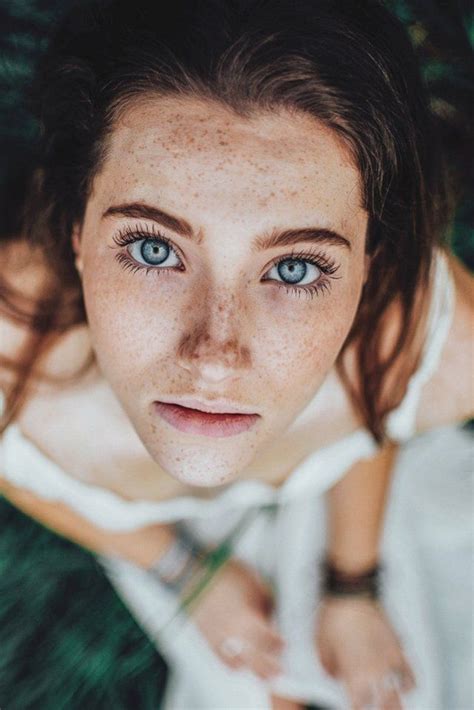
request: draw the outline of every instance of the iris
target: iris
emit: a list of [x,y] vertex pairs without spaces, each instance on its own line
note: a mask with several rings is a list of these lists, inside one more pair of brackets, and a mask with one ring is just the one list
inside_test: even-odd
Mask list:
[[140,253],[145,262],[151,265],[158,265],[165,261],[168,257],[170,251],[168,245],[162,242],[159,242],[154,239],[146,239],[141,243]]
[[290,283],[296,283],[306,276],[307,267],[304,261],[300,260],[288,259],[280,262],[277,267],[279,275],[285,280]]

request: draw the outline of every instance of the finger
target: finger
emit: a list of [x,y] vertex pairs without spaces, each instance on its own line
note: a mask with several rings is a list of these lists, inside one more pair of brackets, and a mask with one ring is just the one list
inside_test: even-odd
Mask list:
[[353,710],[365,710],[375,704],[375,699],[373,685],[368,679],[357,676],[357,677],[349,677],[345,683],[346,687],[346,691],[349,697]]
[[285,646],[285,642],[283,638],[266,619],[262,619],[259,615],[254,615],[252,622],[248,629],[247,638],[256,649],[263,653],[279,656]]
[[403,692],[408,692],[412,690],[416,687],[416,678],[413,671],[407,662],[401,669],[400,676],[400,687]]
[[251,649],[246,655],[248,667],[259,677],[265,680],[275,677],[281,674],[283,669],[280,661],[273,656],[264,653],[260,653],[256,650]]
[[273,611],[275,607],[275,601],[268,588],[266,586],[262,592],[260,602],[260,606],[261,610],[265,616],[269,616]]
[[389,667],[386,672],[390,677],[393,673],[395,686],[386,688],[390,690],[393,689],[405,693],[411,691],[416,685],[416,678],[409,664],[406,660],[402,660],[398,659],[398,661],[393,661],[389,663]]
[[224,664],[229,668],[233,670],[238,670],[244,667],[245,665],[243,658],[239,656],[231,658],[223,654],[217,649],[214,650]]
[[241,652],[237,656],[230,657],[223,653],[220,648],[216,648],[216,653],[229,668],[236,670],[245,667],[251,670],[260,677],[266,679],[279,675],[282,671],[282,665],[277,655],[267,653],[260,648],[256,647],[249,641],[242,638],[244,642],[244,646]]
[[217,654],[228,667],[235,670],[245,667],[249,668],[262,678],[268,678],[277,675],[281,672],[281,664],[280,660],[282,640],[278,637],[276,638],[270,633],[259,628],[254,628],[245,634],[241,633],[239,637],[243,644],[242,650],[234,655],[229,655],[223,652],[222,645],[225,639],[219,644],[214,649]]
[[319,659],[322,666],[327,673],[331,676],[335,678],[337,677],[337,667],[333,655],[328,652],[323,648],[318,648]]
[[379,706],[381,710],[402,710],[402,706],[400,700],[399,694],[395,690],[391,690],[379,694]]
[[222,649],[222,645],[225,639],[221,639],[223,640],[218,644],[213,646],[213,650],[223,663],[228,667],[234,670],[237,670],[243,667],[245,663],[242,653],[231,655],[224,653]]
[[392,667],[392,669],[381,674],[374,682],[374,687],[377,696],[376,698],[381,710],[402,710],[401,697],[401,693],[406,692],[413,687],[414,679],[413,673],[407,664],[396,668]]
[[277,632],[274,625],[266,619],[256,614],[253,618],[253,622],[249,627],[246,637],[249,641],[249,645],[244,655],[244,660],[255,674],[264,679],[267,679],[280,674],[282,670],[281,659],[281,654],[285,645],[285,642],[281,635]]

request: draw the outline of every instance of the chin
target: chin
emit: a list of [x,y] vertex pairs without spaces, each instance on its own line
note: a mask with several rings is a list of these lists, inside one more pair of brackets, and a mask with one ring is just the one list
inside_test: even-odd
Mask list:
[[159,450],[156,446],[147,447],[152,457],[167,474],[184,484],[190,486],[207,488],[224,485],[237,480],[252,456],[242,457],[241,446],[229,452],[213,447],[208,444],[191,444],[185,445],[160,445]]

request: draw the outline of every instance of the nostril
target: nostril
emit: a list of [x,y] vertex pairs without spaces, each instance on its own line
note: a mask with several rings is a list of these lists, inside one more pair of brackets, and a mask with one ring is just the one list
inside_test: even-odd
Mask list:
[[178,359],[178,365],[183,369],[189,372],[194,372],[195,368],[195,366],[190,362],[186,362],[180,359]]

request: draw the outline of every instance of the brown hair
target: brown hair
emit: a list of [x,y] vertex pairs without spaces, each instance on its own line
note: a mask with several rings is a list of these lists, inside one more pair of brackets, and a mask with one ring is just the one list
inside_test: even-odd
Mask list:
[[[39,162],[24,206],[23,235],[41,250],[50,272],[41,297],[28,307],[4,283],[0,284],[0,305],[12,318],[27,325],[32,337],[15,361],[3,359],[1,363],[16,375],[9,393],[3,427],[14,417],[25,398],[29,381],[39,372],[40,360],[57,337],[86,318],[71,246],[72,225],[82,219],[94,176],[106,155],[106,140],[120,111],[141,94],[196,96],[218,101],[244,117],[276,107],[305,112],[332,129],[349,148],[361,175],[364,206],[369,214],[367,248],[373,259],[354,324],[338,358],[338,367],[358,411],[377,441],[383,440],[385,416],[401,398],[414,363],[403,357],[413,340],[415,296],[421,284],[427,285],[433,248],[440,240],[450,212],[433,120],[415,56],[403,26],[378,1],[282,0],[176,0],[163,12],[162,3],[142,0],[81,2],[61,23],[38,69],[35,92],[42,129]],[[389,352],[383,352],[386,317],[394,303],[399,303],[401,318]],[[344,368],[344,354],[352,344],[356,355],[356,379],[349,378]],[[401,362],[400,374],[387,388],[388,374]]]

